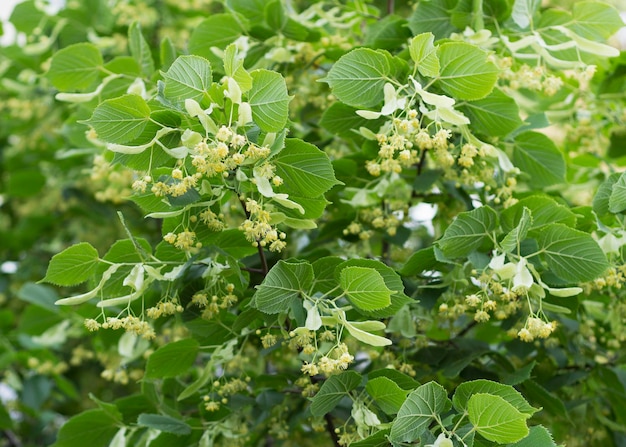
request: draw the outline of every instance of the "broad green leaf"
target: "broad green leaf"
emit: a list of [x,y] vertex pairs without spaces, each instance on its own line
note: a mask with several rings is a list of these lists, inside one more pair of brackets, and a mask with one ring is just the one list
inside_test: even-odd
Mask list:
[[604,272],[609,266],[605,255],[595,240],[588,234],[568,227],[562,224],[551,224],[542,229],[537,236],[539,247],[550,269],[559,277],[567,281],[576,282],[583,282],[592,280]]
[[367,316],[377,318],[387,318],[395,315],[398,310],[406,304],[413,301],[404,294],[404,285],[400,276],[390,267],[379,261],[371,259],[350,259],[338,265],[335,269],[335,278],[339,283],[341,271],[345,268],[351,266],[371,268],[377,271],[383,279],[387,288],[393,292],[391,296],[391,305],[385,308],[374,311],[367,311],[356,308],[360,313]]
[[185,339],[169,343],[161,347],[151,354],[147,361],[146,368],[145,377],[149,379],[155,379],[175,377],[181,374],[188,372],[194,363],[199,349],[199,343],[194,339]]
[[276,72],[263,69],[259,69],[251,72],[253,84],[248,97],[253,119],[260,129],[266,132],[279,132],[285,127],[288,117],[288,111],[289,103],[292,98],[288,95],[286,83],[282,75]]
[[340,285],[345,292],[350,302],[356,307],[363,310],[376,310],[384,308],[391,304],[390,298],[392,291],[388,289],[381,275],[375,270],[371,268],[352,266],[354,267],[345,267],[340,274]]
[[570,418],[568,410],[565,406],[564,402],[552,392],[549,391],[534,380],[527,380],[522,384],[525,395],[532,401],[537,403],[542,406],[544,412],[551,415],[564,420],[569,420]]
[[323,81],[329,84],[333,93],[340,101],[353,107],[366,108],[375,106],[383,101],[383,88],[391,71],[388,59],[383,53],[367,48],[358,48],[341,57],[333,66]]
[[91,86],[98,78],[104,64],[99,48],[90,43],[78,43],[64,48],[55,53],[52,59],[50,67],[47,75],[54,87],[63,92],[77,90],[84,90]]
[[450,16],[450,11],[457,5],[457,0],[423,0],[417,3],[417,6],[409,19],[408,25],[413,34],[417,35],[428,32],[432,32],[437,40],[448,37],[454,32],[459,30],[451,23]]
[[192,99],[200,103],[207,93],[212,81],[211,68],[209,61],[200,56],[190,55],[178,57],[172,64],[167,72],[163,73],[165,83],[164,96],[178,106],[183,106],[186,99]]
[[393,381],[386,377],[382,376],[369,380],[366,386],[366,390],[369,394],[385,413],[390,414],[395,414],[399,411],[407,396],[407,391],[402,389]]
[[430,247],[424,248],[417,251],[412,254],[399,272],[404,276],[411,276],[420,275],[422,272],[432,270],[438,263],[434,254],[434,247]]
[[138,416],[137,423],[138,426],[146,427],[163,432],[179,435],[186,435],[191,433],[191,427],[183,421],[169,416],[157,414],[149,414],[143,413]]
[[61,286],[70,286],[79,284],[85,281],[94,273],[99,261],[99,256],[97,251],[93,246],[86,242],[82,242],[66,249],[52,257],[45,276],[42,281]]
[[609,211],[612,213],[620,213],[626,209],[626,174],[622,173],[618,180],[612,184],[612,190],[610,194],[608,203],[609,207]]
[[451,403],[447,396],[446,390],[440,385],[434,382],[429,382],[420,386],[410,393],[398,412],[397,416],[392,426],[389,438],[391,442],[411,442],[416,440],[421,433],[432,421],[435,417],[444,414],[450,407]]
[[603,216],[609,213],[610,202],[610,198],[613,193],[614,186],[617,182],[623,175],[619,173],[614,173],[609,176],[603,183],[601,183],[592,202],[593,210],[599,217]]
[[477,133],[490,136],[505,136],[523,125],[523,121],[520,119],[518,106],[515,100],[496,88],[485,98],[465,103],[462,110],[470,120],[473,127]]
[[323,416],[333,410],[340,400],[359,385],[362,379],[360,374],[354,371],[347,371],[340,374],[329,377],[322,385],[318,393],[311,400],[310,410],[313,416],[318,417]]
[[474,250],[482,245],[485,240],[497,226],[498,217],[495,211],[488,206],[483,206],[472,211],[460,213],[446,230],[443,236],[437,243],[439,247],[445,256],[451,258],[466,256]]
[[129,46],[130,52],[132,56],[137,62],[141,68],[143,74],[149,79],[153,74],[155,69],[150,47],[141,32],[141,27],[139,22],[133,22],[129,28],[128,32]]
[[335,102],[326,109],[322,115],[319,125],[330,132],[350,140],[354,139],[357,135],[356,130],[362,127],[373,129],[378,129],[383,122],[385,118],[374,120],[368,120],[356,114],[357,108],[352,107],[340,102]]
[[273,314],[285,312],[298,300],[302,293],[307,293],[312,284],[313,280],[313,268],[308,262],[300,261],[295,261],[291,262],[280,260],[269,272],[261,284],[257,286],[257,290],[253,297],[252,305],[261,311],[268,314]]
[[81,413],[71,418],[60,428],[56,442],[50,447],[80,447],[84,446],[97,447],[107,447],[119,428],[121,423],[121,417],[114,417],[108,412],[101,409],[92,409]]
[[497,395],[478,393],[472,395],[469,399],[467,406],[469,419],[477,432],[486,439],[502,444],[516,442],[527,436],[529,432],[526,422],[530,415],[522,413],[509,403],[503,398]]
[[189,52],[209,59],[216,57],[212,49],[214,47],[220,49],[224,49],[228,45],[240,37],[243,30],[239,21],[234,18],[232,14],[212,14],[198,25],[193,31],[189,40]]
[[555,223],[560,223],[572,227],[576,225],[576,216],[568,207],[561,204],[549,196],[545,195],[534,195],[522,199],[516,204],[502,212],[501,217],[501,221],[504,231],[512,231],[518,224],[522,217],[524,208],[528,208],[532,216],[532,221],[530,230],[540,230],[543,226]]
[[284,180],[283,186],[277,189],[298,197],[311,198],[319,197],[339,182],[335,178],[333,167],[326,153],[311,144],[298,139],[287,139],[284,149],[271,160],[276,168],[276,174]]
[[389,447],[389,442],[387,438],[389,433],[389,429],[387,429],[378,431],[372,435],[360,441],[350,443],[350,447]]
[[150,121],[150,108],[143,98],[137,95],[130,94],[107,100],[98,105],[89,120],[82,122],[93,127],[96,132],[99,139],[107,143],[122,144],[129,142],[140,136]]
[[266,0],[227,0],[226,4],[228,8],[246,17],[251,23],[258,24],[263,22],[265,18],[265,6],[267,2]]
[[613,6],[606,3],[595,1],[578,1],[573,4],[572,15],[574,23],[566,25],[571,29],[581,35],[594,40],[607,39],[625,25],[618,12]]
[[372,48],[393,50],[403,45],[411,36],[410,30],[406,26],[406,20],[396,15],[391,14],[386,16],[381,20],[374,23],[367,28],[364,45]]
[[442,44],[438,48],[440,66],[439,85],[449,94],[458,100],[477,100],[485,97],[491,93],[498,78],[499,70],[495,64],[487,60],[487,53],[483,50],[466,42],[451,42]]
[[543,426],[542,425],[530,427],[529,435],[521,440],[515,443],[510,445],[509,447],[557,447],[549,431]]
[[372,371],[368,375],[369,381],[379,377],[384,377],[389,379],[398,385],[401,389],[411,391],[417,388],[421,384],[414,379],[412,377],[397,370],[389,368],[383,368]]
[[514,140],[513,162],[516,166],[530,177],[529,181],[535,187],[539,188],[565,182],[566,166],[565,161],[562,154],[550,138],[543,134],[531,131],[527,131],[516,136]]
[[505,252],[513,252],[518,249],[521,242],[525,239],[529,229],[531,228],[533,219],[530,211],[527,207],[523,207],[522,215],[517,226],[506,235],[500,244],[502,248]]
[[283,7],[280,0],[270,0],[268,3],[266,0],[264,7],[264,14],[265,20],[272,30],[278,31],[283,29],[286,24],[287,20],[287,16]]
[[541,4],[541,0],[515,0],[513,7],[511,16],[514,22],[522,29],[528,28],[533,21],[533,17],[536,12]]
[[519,411],[530,416],[539,411],[530,405],[522,395],[516,389],[509,385],[505,385],[500,383],[482,379],[472,381],[465,382],[458,386],[452,400],[454,408],[461,412],[467,409],[468,402],[471,396],[478,393],[496,395],[501,397]]
[[434,40],[435,36],[430,32],[417,35],[411,40],[409,48],[411,57],[416,64],[419,73],[425,76],[433,78],[439,76],[440,70],[440,63],[437,54],[437,50],[434,44]]

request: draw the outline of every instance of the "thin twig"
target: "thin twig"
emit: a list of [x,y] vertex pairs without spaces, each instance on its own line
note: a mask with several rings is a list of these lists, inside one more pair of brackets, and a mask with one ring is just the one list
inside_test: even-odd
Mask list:
[[387,0],[387,14],[390,15],[394,13],[395,7],[395,1],[393,0]]
[[9,445],[15,447],[22,447],[22,444],[19,438],[17,437],[13,431],[9,430],[4,430],[3,433],[9,441]]

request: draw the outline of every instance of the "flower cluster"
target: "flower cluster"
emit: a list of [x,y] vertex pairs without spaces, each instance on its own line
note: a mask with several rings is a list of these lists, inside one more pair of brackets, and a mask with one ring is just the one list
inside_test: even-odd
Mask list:
[[173,315],[177,313],[182,313],[184,309],[182,305],[179,304],[177,299],[170,301],[160,301],[156,306],[146,309],[146,315],[150,318],[155,319],[159,318],[163,316]]
[[[229,308],[238,302],[238,297],[233,293],[235,288],[234,284],[230,283],[225,286],[225,293],[219,292],[219,287],[215,286],[207,290],[196,292],[192,297],[192,303],[204,309],[201,317],[208,320],[219,314],[220,310]],[[222,296],[218,296],[219,293]]]
[[183,231],[178,233],[169,232],[162,238],[167,242],[173,245],[177,248],[184,251],[188,251],[194,248],[202,248],[202,243],[196,241],[196,233],[188,230]]
[[302,372],[310,376],[314,376],[318,374],[322,374],[328,376],[339,373],[347,369],[354,360],[354,356],[350,354],[347,345],[344,343],[339,343],[332,348],[325,354],[317,358],[317,352],[315,353],[313,361],[304,363],[301,369]]
[[104,323],[100,323],[95,319],[87,319],[84,323],[85,327],[90,331],[96,331],[100,329],[112,329],[114,330],[123,329],[127,332],[133,333],[146,339],[154,339],[156,336],[154,329],[146,322],[135,316],[129,315],[122,318],[114,317],[107,317]]
[[133,175],[132,171],[118,164],[114,165],[110,164],[101,154],[94,157],[93,164],[90,175],[90,187],[95,189],[95,199],[101,202],[111,202],[115,204],[121,203],[131,195],[131,186]]
[[248,217],[239,227],[243,232],[246,239],[255,246],[268,247],[270,251],[280,252],[286,245],[285,239],[287,234],[278,231],[276,227],[270,224],[271,218],[270,213],[259,203],[255,200],[248,198],[245,201],[245,207]]
[[510,88],[514,90],[525,89],[540,92],[547,96],[554,96],[562,88],[564,84],[562,79],[547,72],[547,70],[544,66],[540,65],[533,67],[523,64],[515,70],[513,68],[513,60],[509,57],[505,57],[498,60],[499,64],[502,69],[500,73],[501,78],[507,81]]

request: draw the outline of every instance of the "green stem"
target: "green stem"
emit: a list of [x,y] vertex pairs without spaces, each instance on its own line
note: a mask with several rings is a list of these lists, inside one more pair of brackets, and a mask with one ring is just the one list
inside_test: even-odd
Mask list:
[[477,32],[485,28],[484,27],[483,0],[473,0],[472,6],[473,22],[473,30]]

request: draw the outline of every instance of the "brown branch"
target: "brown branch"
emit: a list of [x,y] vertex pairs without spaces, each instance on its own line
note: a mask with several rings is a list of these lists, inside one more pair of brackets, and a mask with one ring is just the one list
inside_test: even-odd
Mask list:
[[338,434],[336,433],[334,424],[332,420],[332,417],[329,412],[324,415],[324,418],[326,422],[326,428],[332,440],[335,447],[340,447]]
[[6,437],[9,442],[9,445],[15,447],[22,447],[22,444],[20,440],[15,434],[13,431],[9,430],[4,430],[3,433]]
[[387,14],[390,15],[394,13],[395,7],[395,1],[393,0],[387,0]]

